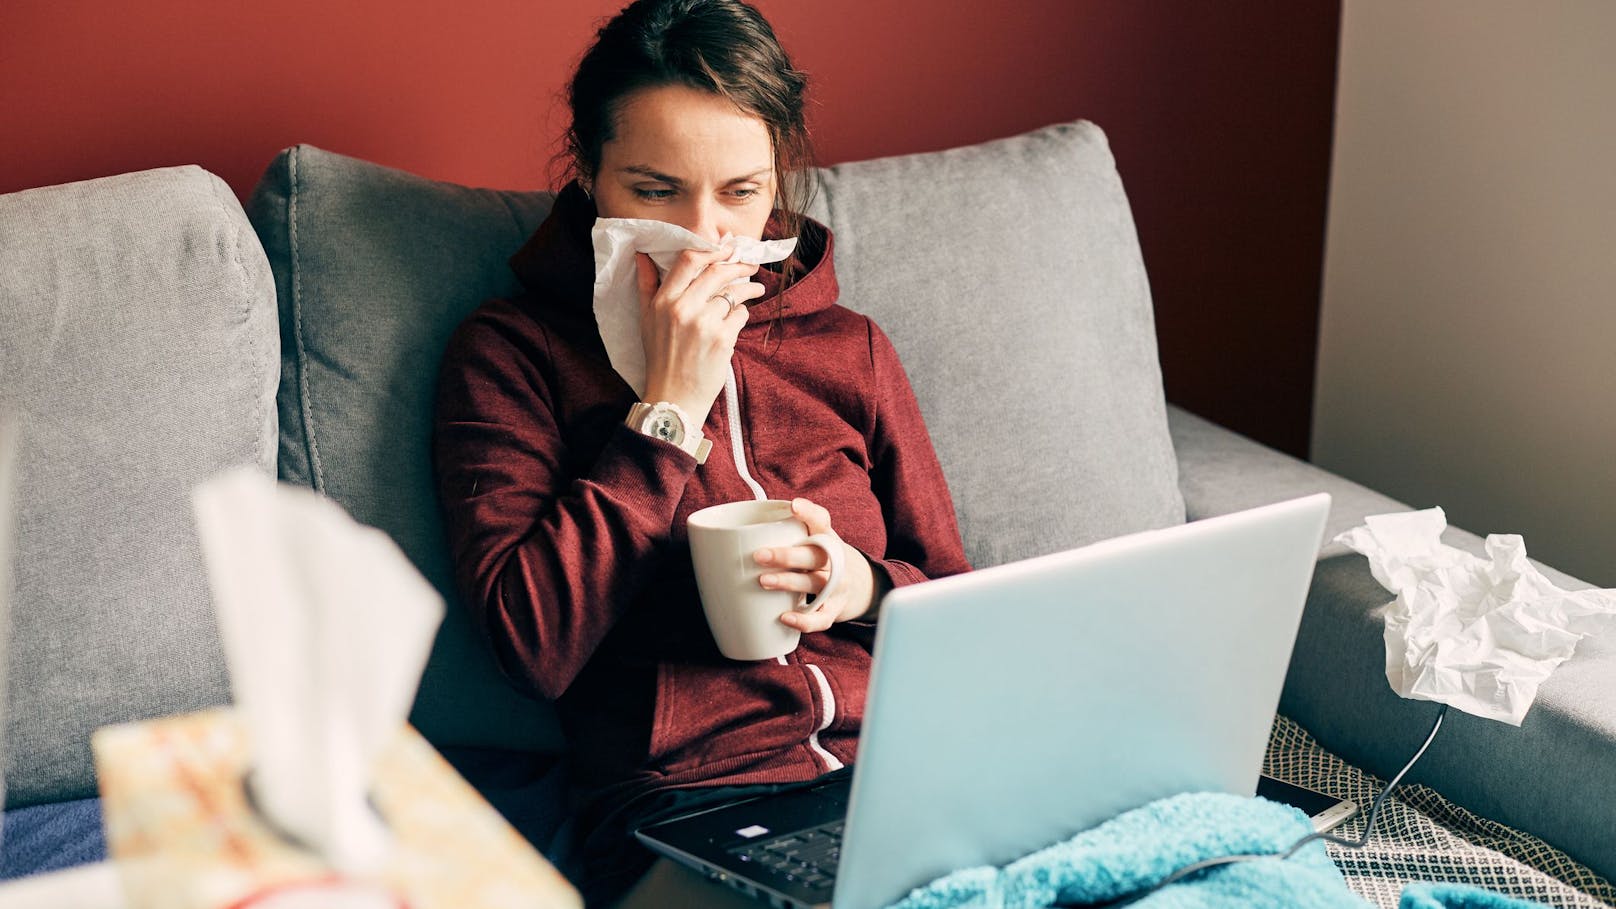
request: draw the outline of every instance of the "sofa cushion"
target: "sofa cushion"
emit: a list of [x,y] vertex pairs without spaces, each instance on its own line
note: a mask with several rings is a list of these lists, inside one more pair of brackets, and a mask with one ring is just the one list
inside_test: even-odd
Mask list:
[[910,377],[950,487],[968,557],[977,568],[1060,550],[1122,534],[1184,522],[1184,509],[1166,416],[1148,284],[1131,213],[1105,137],[1096,125],[1081,120],[964,148],[837,165],[824,170],[824,193],[808,211],[834,231],[843,304],[872,316],[890,336]]
[[506,261],[549,212],[550,194],[476,189],[426,179],[302,144],[282,151],[266,171],[246,206],[274,270],[280,305],[282,344],[279,469],[282,480],[311,487],[341,504],[359,521],[386,531],[451,605],[426,668],[410,720],[434,743],[546,750],[561,743],[552,707],[524,697],[498,675],[493,656],[458,602],[432,476],[430,446],[433,399],[442,352],[454,327],[483,300],[518,289]]
[[192,487],[223,468],[246,463],[273,471],[276,421],[273,405],[279,362],[272,278],[264,255],[235,195],[217,176],[187,165],[0,195],[0,410],[20,412],[19,494],[7,720],[7,805],[15,806],[95,794],[88,735],[100,725],[190,710],[227,701],[228,684],[189,500]]
[[[926,417],[955,500],[968,555],[979,566],[1044,553],[1136,530],[1183,522],[1183,507],[1165,415],[1148,288],[1129,210],[1104,135],[1081,121],[964,149],[841,165],[822,171],[825,190],[810,213],[836,230],[843,304],[874,316],[897,344]],[[283,317],[280,476],[330,494],[361,521],[387,530],[451,603],[457,600],[432,480],[429,449],[433,389],[442,352],[452,328],[485,298],[518,291],[506,261],[550,210],[551,194],[475,189],[430,180],[305,145],[285,150],[268,169],[247,207],[276,273]],[[412,720],[434,742],[463,746],[546,748],[560,743],[548,708],[521,700],[498,676],[463,607],[451,610],[427,669]]]
[[[1200,519],[1321,491],[1332,493],[1332,508],[1279,708],[1313,733],[1327,749],[1385,779],[1395,774],[1424,739],[1436,710],[1432,703],[1402,699],[1388,685],[1385,669],[1383,606],[1393,597],[1371,575],[1366,559],[1331,539],[1363,522],[1366,515],[1411,510],[1409,506],[1255,442],[1177,408],[1168,411],[1180,462],[1181,481],[1190,518]],[[1616,799],[1616,672],[1616,630],[1585,638],[1572,656],[1541,686],[1536,702],[1519,728],[1451,710],[1440,734],[1409,776],[1473,811],[1546,840],[1610,880],[1616,880],[1616,825],[1611,825],[1609,807]],[[1461,528],[1448,527],[1443,542],[1481,556],[1485,541]],[[1534,561],[1550,580],[1565,589],[1584,589],[1589,584]]]

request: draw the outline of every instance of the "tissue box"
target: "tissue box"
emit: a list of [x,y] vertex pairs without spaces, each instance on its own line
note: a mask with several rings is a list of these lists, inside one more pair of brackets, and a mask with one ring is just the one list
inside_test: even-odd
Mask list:
[[[249,751],[242,726],[228,708],[222,708],[144,722],[104,727],[91,736],[110,857],[117,863],[130,909],[221,909],[249,905],[275,894],[330,886],[338,879],[322,858],[283,838],[252,810],[243,781]],[[378,762],[371,801],[396,838],[393,857],[373,875],[350,882],[391,892],[397,905],[415,909],[493,909],[497,907],[582,907],[582,900],[569,883],[483,800],[417,732],[406,726]]]

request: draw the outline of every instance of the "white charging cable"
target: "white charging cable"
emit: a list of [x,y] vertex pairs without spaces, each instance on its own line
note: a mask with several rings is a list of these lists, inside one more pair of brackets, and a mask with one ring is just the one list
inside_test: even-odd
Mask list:
[[1341,846],[1357,849],[1362,848],[1366,845],[1373,827],[1374,821],[1382,804],[1391,792],[1432,744],[1449,708],[1448,704],[1441,704],[1431,729],[1425,741],[1420,748],[1402,769],[1398,772],[1372,803],[1361,837],[1357,841],[1343,839],[1324,832],[1311,833],[1297,841],[1293,846],[1279,857],[1283,859],[1288,858],[1313,840],[1322,839]]

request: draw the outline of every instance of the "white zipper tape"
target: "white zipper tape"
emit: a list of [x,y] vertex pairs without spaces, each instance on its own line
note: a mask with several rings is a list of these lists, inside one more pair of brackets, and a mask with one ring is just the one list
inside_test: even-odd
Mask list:
[[763,500],[768,498],[763,488],[750,474],[746,466],[741,429],[737,382],[734,371],[733,362],[728,367],[725,389],[726,405],[728,417],[730,438],[734,462],[739,475],[749,487],[757,500]]
[[835,699],[827,680],[820,668],[814,664],[805,664],[817,681],[824,705],[824,718],[817,730],[810,734],[808,741],[809,748],[825,762],[827,772],[841,769],[844,765],[839,759],[822,747],[818,739],[818,732],[827,729],[835,717]]

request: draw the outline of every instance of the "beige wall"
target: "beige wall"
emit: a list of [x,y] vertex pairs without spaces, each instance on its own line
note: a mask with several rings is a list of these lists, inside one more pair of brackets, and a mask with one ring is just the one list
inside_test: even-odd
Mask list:
[[1345,0],[1343,14],[1337,114],[1312,447],[1315,462],[1420,507],[1442,505],[1453,523],[1478,533],[1521,532],[1531,555],[1601,586],[1616,586],[1616,1],[1505,2],[1490,0]]

